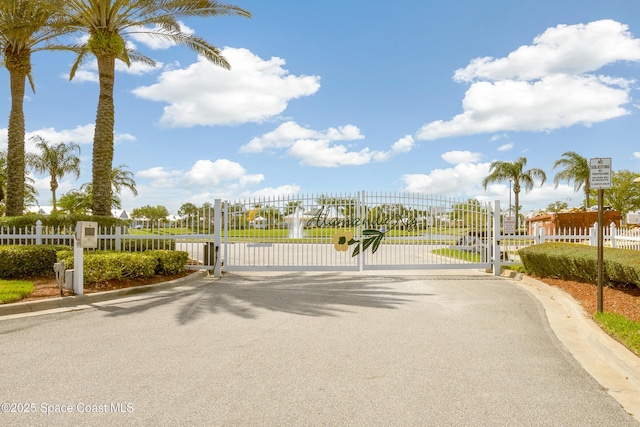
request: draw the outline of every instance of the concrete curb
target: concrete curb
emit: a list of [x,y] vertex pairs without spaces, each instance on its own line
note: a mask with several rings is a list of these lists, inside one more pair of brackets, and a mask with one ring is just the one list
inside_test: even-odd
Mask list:
[[542,304],[553,332],[581,366],[614,398],[635,418],[640,422],[640,362],[640,358],[624,346],[604,332],[573,298],[563,290],[521,274],[514,276],[512,271],[501,276],[514,279],[514,283],[531,293]]
[[0,305],[0,317],[5,316],[37,312],[64,308],[68,309],[85,305],[146,293],[151,291],[168,289],[184,285],[201,279],[207,275],[207,270],[199,270],[194,273],[182,278],[156,284],[121,289],[73,296],[49,298],[37,301],[19,302]]

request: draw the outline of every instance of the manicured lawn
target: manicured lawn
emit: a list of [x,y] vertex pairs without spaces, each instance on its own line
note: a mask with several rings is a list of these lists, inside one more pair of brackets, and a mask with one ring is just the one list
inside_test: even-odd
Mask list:
[[31,281],[15,280],[0,280],[0,304],[18,301],[26,297],[32,293],[34,289],[34,285]]
[[636,354],[640,356],[640,322],[633,321],[621,315],[607,312],[595,313],[595,319],[605,331],[615,338]]

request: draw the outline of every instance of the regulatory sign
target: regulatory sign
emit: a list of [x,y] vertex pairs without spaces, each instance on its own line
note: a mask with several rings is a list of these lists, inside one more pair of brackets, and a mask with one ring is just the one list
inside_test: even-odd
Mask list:
[[608,189],[612,187],[612,183],[611,158],[592,158],[590,161],[590,189]]
[[515,217],[503,217],[503,232],[506,234],[514,234],[515,232]]

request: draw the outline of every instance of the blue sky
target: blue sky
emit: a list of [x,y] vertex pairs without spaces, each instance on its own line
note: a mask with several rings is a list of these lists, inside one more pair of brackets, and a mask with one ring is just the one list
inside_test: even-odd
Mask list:
[[[128,210],[145,205],[164,205],[174,214],[185,201],[198,205],[215,200],[302,193],[346,193],[358,191],[421,192],[500,201],[506,207],[509,199],[509,182],[481,188],[493,160],[512,161],[524,155],[528,166],[545,170],[549,181],[519,198],[524,211],[543,208],[559,199],[574,207],[582,203],[582,192],[574,193],[572,184],[553,186],[553,163],[566,151],[575,151],[587,158],[611,157],[613,170],[640,171],[640,108],[640,3],[635,0],[488,1],[466,0],[393,2],[354,0],[310,2],[240,0],[232,3],[251,11],[254,17],[183,20],[184,27],[219,47],[233,68],[229,71],[217,68],[183,47],[159,45],[156,40],[129,38],[138,50],[159,62],[157,67],[119,65],[116,80],[116,140],[114,166],[124,164],[134,173],[140,195],[122,193],[123,207]],[[76,142],[82,147],[82,174],[78,180],[70,176],[61,181],[58,196],[91,180],[91,147],[98,89],[95,61],[87,61],[71,83],[67,79],[73,56],[63,53],[35,53],[33,57],[36,94],[28,93],[25,102],[27,138],[37,133],[52,142]],[[8,117],[10,95],[6,68],[0,71],[1,117]],[[35,175],[40,205],[50,205],[49,176]],[[0,134],[0,149],[6,149],[6,121]]]

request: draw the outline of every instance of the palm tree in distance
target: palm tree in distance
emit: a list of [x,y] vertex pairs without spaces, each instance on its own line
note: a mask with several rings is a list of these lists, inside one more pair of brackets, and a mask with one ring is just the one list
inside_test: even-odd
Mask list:
[[[110,192],[111,196],[110,205],[110,215],[111,213],[111,209],[121,209],[121,201],[119,197],[123,189],[127,189],[131,191],[135,197],[138,193],[136,183],[133,177],[133,173],[127,170],[127,165],[120,165],[112,168],[110,175]],[[86,193],[90,199],[93,199],[94,195],[92,183],[84,183],[80,189]]]
[[561,158],[556,161],[553,166],[553,170],[560,167],[564,168],[555,175],[554,180],[555,188],[559,185],[560,181],[574,182],[574,191],[576,192],[583,188],[585,195],[585,206],[588,210],[590,206],[590,167],[587,159],[572,151],[568,151],[563,153]]
[[9,73],[11,97],[11,107],[8,126],[6,212],[6,216],[21,216],[24,212],[25,190],[25,133],[24,100],[26,79],[28,79],[32,90],[35,94],[35,88],[31,72],[31,53],[42,50],[71,50],[68,46],[57,45],[53,43],[56,38],[69,31],[62,23],[60,12],[64,4],[64,0],[1,0],[0,5],[0,53],[3,57],[3,62]]
[[71,173],[75,175],[76,179],[80,177],[80,160],[76,153],[80,155],[80,146],[74,143],[59,143],[51,146],[43,137],[36,135],[30,139],[36,146],[40,150],[40,154],[31,154],[26,157],[28,165],[37,173],[48,173],[50,176],[50,187],[52,194],[52,198],[53,212],[57,207],[56,191],[59,185],[58,180]]
[[214,17],[226,15],[232,16],[251,17],[251,13],[237,6],[223,4],[213,0],[165,0],[161,1],[141,0],[65,0],[66,10],[73,22],[71,29],[88,35],[87,41],[77,47],[78,57],[71,70],[70,77],[72,79],[83,60],[89,53],[97,59],[99,78],[99,98],[97,108],[93,146],[92,181],[94,195],[92,205],[93,215],[110,215],[111,201],[110,175],[112,168],[114,145],[114,122],[115,118],[114,99],[115,67],[116,60],[122,61],[128,66],[135,61],[155,65],[153,60],[130,49],[126,43],[128,34],[146,34],[156,39],[161,39],[180,45],[184,45],[215,64],[228,69],[230,65],[220,53],[220,50],[203,39],[182,30],[178,19],[182,17]]
[[542,186],[546,180],[546,175],[544,171],[538,168],[534,168],[524,171],[527,161],[526,157],[521,157],[517,160],[512,162],[498,161],[493,161],[490,165],[489,175],[483,180],[482,184],[485,190],[489,184],[509,180],[513,183],[513,187],[515,211],[515,222],[516,230],[519,230],[519,195],[523,187],[527,192],[533,189],[536,179],[540,179]]

